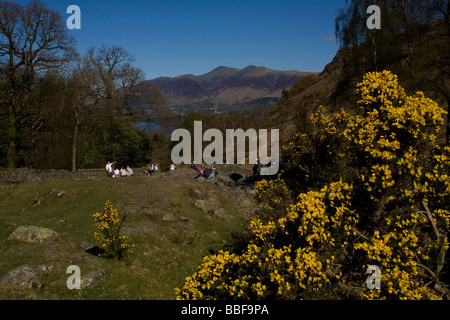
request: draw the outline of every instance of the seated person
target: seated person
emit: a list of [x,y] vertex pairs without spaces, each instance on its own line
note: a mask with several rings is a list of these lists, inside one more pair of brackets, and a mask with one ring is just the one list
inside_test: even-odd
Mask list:
[[206,179],[214,179],[215,177],[215,175],[212,169],[211,170],[211,166],[208,166],[203,172],[203,177]]
[[120,172],[118,168],[117,167],[114,171],[113,179],[114,178],[120,178]]
[[134,174],[133,170],[129,167],[131,166],[127,166],[127,167],[126,171],[128,176],[133,176]]
[[120,172],[120,176],[123,177],[127,177],[128,175],[124,167],[121,167]]
[[203,170],[202,166],[199,166],[197,169],[197,175],[193,178],[196,179],[202,176],[203,174]]

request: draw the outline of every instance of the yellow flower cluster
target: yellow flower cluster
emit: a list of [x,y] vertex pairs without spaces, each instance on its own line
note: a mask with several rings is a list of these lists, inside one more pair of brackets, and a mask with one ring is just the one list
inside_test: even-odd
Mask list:
[[[340,154],[341,157],[356,156],[360,159],[365,159],[366,164],[373,164],[368,167],[369,172],[360,176],[370,193],[378,190],[382,193],[388,193],[395,187],[397,175],[408,174],[411,178],[411,187],[421,192],[427,192],[432,182],[424,180],[422,159],[418,155],[424,143],[435,144],[436,137],[443,124],[446,111],[439,107],[436,102],[424,96],[421,91],[412,96],[407,96],[403,88],[399,85],[397,76],[388,71],[368,73],[357,87],[357,92],[362,96],[358,102],[361,112],[354,115],[342,111],[334,115],[330,120],[319,114],[313,115],[312,120],[319,124],[330,134],[335,134],[348,141],[349,152]],[[449,188],[449,175],[436,176],[444,171],[440,168],[436,168],[434,178],[445,184]],[[442,156],[444,161],[448,160],[448,156]],[[439,162],[439,156],[435,156],[435,161]],[[392,194],[387,200],[393,200]],[[318,113],[323,112],[320,108]],[[373,199],[378,198],[374,195]]]
[[[351,196],[352,187],[341,181],[332,184],[319,192],[311,192],[307,194],[300,195],[296,203],[287,210],[285,217],[265,223],[256,218],[251,221],[250,228],[253,235],[252,241],[241,255],[232,254],[222,251],[216,255],[205,257],[202,264],[193,276],[187,278],[184,287],[176,290],[179,299],[250,298],[261,298],[274,295],[285,298],[295,298],[298,293],[304,291],[314,292],[320,289],[324,284],[329,282],[329,278],[325,273],[326,269],[330,267],[334,257],[330,255],[319,257],[312,247],[318,244],[334,246],[335,239],[331,235],[333,229],[347,230],[346,235],[353,237],[352,226],[358,219],[356,214],[347,207]],[[303,240],[306,247],[301,248],[290,245],[278,247],[273,244],[276,238],[287,236],[292,239]],[[333,203],[331,208],[325,208],[325,202]]]
[[362,98],[357,102],[361,106],[376,106],[384,108],[390,108],[396,104],[404,102],[406,98],[406,94],[403,88],[399,85],[397,76],[388,71],[384,71],[380,72],[371,72],[366,74],[362,82],[357,85],[357,92]]
[[365,292],[365,297],[369,299],[384,299],[390,297],[406,300],[429,299],[441,299],[429,289],[421,283],[418,269],[417,258],[428,261],[429,257],[419,245],[419,240],[415,232],[406,228],[414,225],[418,218],[414,216],[412,220],[395,223],[395,230],[381,236],[380,231],[375,231],[373,236],[368,242],[358,243],[353,247],[357,250],[360,249],[366,252],[368,259],[378,265],[382,271],[382,291],[373,291]]
[[120,220],[118,218],[118,213],[116,209],[114,209],[113,204],[109,201],[107,201],[105,205],[104,212],[102,213],[95,213],[93,216],[95,221],[98,222],[98,228],[102,231],[104,231],[110,228],[110,226],[119,223]]
[[104,212],[100,213],[95,213],[93,216],[94,220],[98,223],[97,227],[101,232],[94,232],[94,236],[99,243],[101,248],[105,248],[105,253],[121,258],[126,250],[127,250],[135,246],[129,243],[128,244],[129,237],[121,233],[122,225],[122,220],[118,216],[118,211],[114,207],[112,203],[108,200],[105,205]]
[[[445,293],[445,287],[440,293],[428,285],[438,281],[436,267],[441,264],[436,260],[449,248],[447,237],[450,225],[450,147],[440,147],[436,142],[436,136],[443,123],[445,111],[421,92],[409,97],[398,83],[397,76],[387,71],[368,73],[357,87],[359,110],[354,114],[342,111],[327,117],[322,108],[310,118],[319,130],[311,135],[298,134],[283,149],[290,174],[295,173],[306,182],[312,173],[327,182],[304,191],[288,176],[269,181],[264,180],[256,184],[256,200],[263,205],[258,217],[250,221],[251,238],[245,250],[239,254],[224,252],[205,258],[193,276],[187,278],[183,287],[175,290],[179,299],[280,299],[316,298],[338,293],[340,287],[345,294],[357,288],[359,296],[369,299],[437,299]],[[330,154],[336,155],[336,159],[349,174],[329,181],[308,162]],[[382,290],[370,290],[360,284],[368,265],[378,265],[382,273]],[[301,190],[294,196],[292,186]]]

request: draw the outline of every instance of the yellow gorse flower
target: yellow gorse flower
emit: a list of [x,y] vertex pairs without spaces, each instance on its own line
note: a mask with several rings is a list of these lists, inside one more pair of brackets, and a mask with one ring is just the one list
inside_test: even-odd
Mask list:
[[119,217],[118,212],[114,207],[112,203],[108,200],[105,205],[104,209],[105,211],[101,213],[96,213],[92,216],[97,223],[97,227],[101,232],[94,232],[94,236],[99,243],[101,248],[106,250],[105,254],[110,254],[119,258],[121,258],[127,249],[134,247],[134,245],[128,243],[129,237],[121,233],[122,225],[122,221]]
[[[448,205],[450,198],[450,147],[441,147],[435,143],[446,112],[420,91],[409,97],[398,82],[397,76],[388,71],[367,73],[356,90],[360,97],[355,114],[343,110],[331,116],[325,115],[322,106],[310,119],[318,127],[313,139],[323,139],[326,153],[332,153],[331,141],[340,141],[347,149],[336,154],[337,160],[349,158],[364,164],[352,178],[328,181],[324,186],[303,192],[293,198],[287,184],[280,175],[277,180],[262,180],[255,185],[257,202],[262,203],[259,216],[251,220],[249,225],[251,238],[246,248],[240,254],[223,251],[205,258],[192,277],[187,277],[183,287],[176,289],[177,299],[263,299],[267,298],[292,299],[326,296],[349,283],[350,289],[358,288],[360,297],[370,299],[440,299],[439,293],[428,285],[438,280],[426,276],[437,262],[431,261],[449,249],[447,235],[450,230],[450,212]],[[288,157],[288,164],[308,176],[305,164],[300,161],[305,146],[311,146],[311,135],[297,134],[282,150]],[[375,263],[382,271],[382,290],[369,290],[360,284],[366,268]],[[358,261],[362,265],[347,265],[349,258]]]

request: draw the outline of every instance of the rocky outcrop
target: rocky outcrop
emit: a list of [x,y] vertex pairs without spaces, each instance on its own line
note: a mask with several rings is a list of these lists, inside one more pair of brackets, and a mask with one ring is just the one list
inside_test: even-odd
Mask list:
[[14,230],[14,231],[8,238],[8,240],[14,240],[29,243],[42,243],[46,241],[54,240],[58,235],[58,233],[50,229],[33,226],[21,226]]
[[106,281],[106,275],[104,271],[100,270],[100,271],[93,272],[81,277],[80,281],[81,289],[87,289],[92,288],[97,286],[103,282]]
[[51,274],[55,273],[54,266],[40,265],[35,267],[28,265],[22,265],[10,271],[1,277],[0,278],[0,284],[4,285],[8,285],[18,289],[41,288],[42,284],[39,278],[39,274]]

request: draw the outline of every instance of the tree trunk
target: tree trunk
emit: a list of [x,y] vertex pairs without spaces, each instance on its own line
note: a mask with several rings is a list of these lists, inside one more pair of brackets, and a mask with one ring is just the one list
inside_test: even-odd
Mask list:
[[78,122],[75,126],[74,131],[72,147],[72,172],[75,172],[77,169],[76,165],[77,155],[77,146],[78,128]]
[[8,135],[9,141],[7,153],[7,164],[8,168],[13,169],[17,167],[18,159],[18,151],[17,140],[18,138],[17,121],[16,111],[12,103],[10,103],[9,110],[9,114]]
[[75,172],[77,169],[76,165],[77,159],[77,146],[78,134],[79,126],[81,122],[80,120],[78,111],[76,107],[75,108],[75,119],[76,119],[73,136],[72,151],[72,172]]

